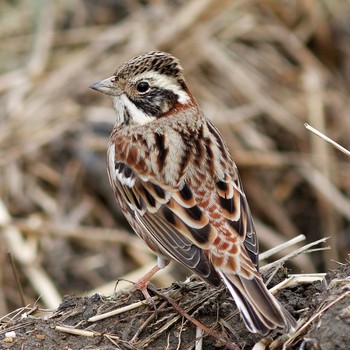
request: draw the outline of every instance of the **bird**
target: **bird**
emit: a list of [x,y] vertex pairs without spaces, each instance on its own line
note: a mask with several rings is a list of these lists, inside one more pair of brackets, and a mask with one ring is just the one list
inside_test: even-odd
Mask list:
[[201,110],[186,83],[180,61],[171,54],[160,51],[150,51],[132,58],[120,66],[111,77],[92,84],[90,88],[111,96],[116,114],[116,122],[108,142],[107,161],[107,172],[113,192],[127,220],[136,233],[157,256],[157,265],[138,282],[139,287],[145,290],[148,280],[173,259],[183,265],[210,285],[218,288],[224,283],[234,300],[249,331],[263,336],[274,330],[281,332],[289,332],[296,328],[296,321],[291,315],[276,299],[266,287],[259,272],[258,256],[259,250],[256,231],[237,167],[225,142],[219,131]]

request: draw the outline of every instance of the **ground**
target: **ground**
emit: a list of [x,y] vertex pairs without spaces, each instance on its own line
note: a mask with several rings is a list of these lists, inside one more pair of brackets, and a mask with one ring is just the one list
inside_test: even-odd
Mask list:
[[[155,297],[153,304],[135,304],[144,298],[139,291],[124,291],[108,297],[101,296],[97,294],[91,297],[78,297],[71,295],[65,296],[59,308],[54,313],[47,313],[43,310],[27,309],[2,320],[0,329],[1,349],[60,349],[64,350],[93,349],[155,349],[191,349],[195,346],[196,328],[192,321],[181,315],[169,302],[169,298],[188,315],[210,328],[215,334],[216,338],[204,333],[203,338],[202,349],[251,349],[262,337],[248,333],[238,315],[233,302],[224,288],[217,290],[210,287],[203,282],[194,278],[185,282],[175,283],[168,288],[156,291],[150,288],[150,294]],[[270,345],[269,349],[281,349],[284,343],[287,349],[347,349],[350,342],[350,284],[349,280],[350,265],[346,264],[328,273],[324,281],[319,281],[309,284],[300,284],[295,287],[280,290],[277,297],[298,321],[299,328],[294,335],[281,336],[277,334],[273,334],[262,342]],[[131,310],[122,312],[113,316],[94,321],[91,317],[122,308],[131,304]],[[283,268],[274,278],[270,286],[279,282],[286,277],[286,272]],[[11,331],[15,331],[16,337],[4,337]],[[78,334],[71,334],[73,329]]]

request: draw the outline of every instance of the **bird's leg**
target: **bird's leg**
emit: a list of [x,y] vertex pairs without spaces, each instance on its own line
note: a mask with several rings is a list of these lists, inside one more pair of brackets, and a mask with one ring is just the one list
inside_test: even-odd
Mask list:
[[138,280],[135,284],[133,290],[137,289],[141,291],[147,301],[150,301],[151,297],[149,293],[148,294],[147,286],[149,282],[149,281],[161,268],[157,265],[154,266],[154,267]]
[[157,265],[156,265],[149,271],[136,282],[133,288],[133,289],[137,289],[141,291],[147,301],[151,301],[151,297],[148,292],[147,287],[148,284],[150,279],[159,271],[169,264],[169,261],[161,257],[158,257],[157,260]]

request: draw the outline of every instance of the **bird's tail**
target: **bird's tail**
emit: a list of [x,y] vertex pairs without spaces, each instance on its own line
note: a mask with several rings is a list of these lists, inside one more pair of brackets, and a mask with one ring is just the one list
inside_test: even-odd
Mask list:
[[273,295],[269,292],[260,276],[254,276],[251,280],[238,275],[227,275],[222,272],[219,272],[224,282],[234,299],[236,304],[242,315],[247,328],[254,333],[258,333],[262,335],[266,335],[271,330],[277,329],[283,332],[288,332],[296,327],[296,321],[284,307],[280,305]]

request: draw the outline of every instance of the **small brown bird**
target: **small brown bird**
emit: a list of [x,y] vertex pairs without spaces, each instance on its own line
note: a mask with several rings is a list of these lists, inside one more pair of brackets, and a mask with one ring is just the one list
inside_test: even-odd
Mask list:
[[108,152],[108,176],[116,198],[130,224],[136,232],[158,256],[158,264],[138,285],[144,287],[149,279],[155,272],[164,267],[173,259],[185,266],[215,288],[224,283],[233,297],[249,331],[263,335],[274,329],[287,332],[295,327],[296,322],[267,289],[258,271],[258,244],[253,221],[237,168],[220,133],[202,113],[187,86],[178,59],[167,53],[155,51],[146,53],[131,59],[118,68],[112,77],[93,84],[90,88],[112,96],[117,119],[109,141]]

